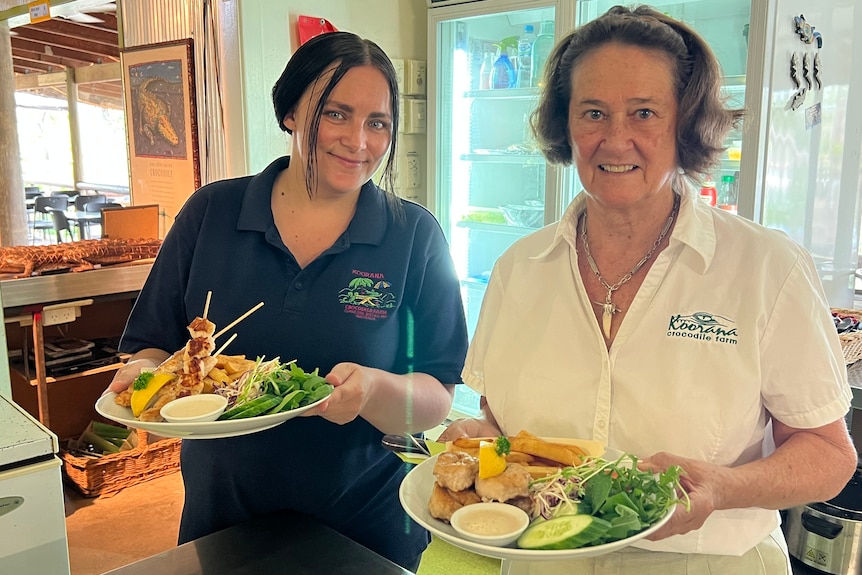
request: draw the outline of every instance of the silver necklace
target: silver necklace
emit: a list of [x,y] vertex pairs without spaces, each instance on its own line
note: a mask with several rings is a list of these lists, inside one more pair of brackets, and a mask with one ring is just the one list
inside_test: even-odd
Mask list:
[[592,302],[602,308],[602,327],[606,339],[610,339],[610,331],[613,314],[623,311],[612,300],[613,293],[632,278],[652,256],[667,235],[678,211],[681,196],[674,194],[674,202],[672,210],[660,234],[644,257],[640,259],[633,268],[615,283],[611,285],[601,276],[596,263],[591,254],[586,233],[587,213],[584,211],[581,233],[581,239],[587,260],[592,271],[603,287],[608,291],[604,302]]

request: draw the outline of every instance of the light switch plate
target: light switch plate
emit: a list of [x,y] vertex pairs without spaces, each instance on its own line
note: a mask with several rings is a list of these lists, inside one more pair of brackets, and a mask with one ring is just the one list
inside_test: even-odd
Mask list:
[[405,95],[418,96],[424,96],[426,93],[426,84],[427,80],[426,67],[426,62],[421,60],[406,60],[404,63],[404,85],[403,92]]

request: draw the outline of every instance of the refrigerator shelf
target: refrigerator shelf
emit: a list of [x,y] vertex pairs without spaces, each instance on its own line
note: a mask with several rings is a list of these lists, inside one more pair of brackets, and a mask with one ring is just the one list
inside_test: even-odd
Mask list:
[[542,155],[534,154],[504,153],[469,153],[458,156],[461,160],[479,163],[502,163],[532,165],[543,165],[547,162]]
[[462,220],[457,222],[455,226],[477,231],[525,236],[539,228],[530,228],[513,226],[506,224],[497,224]]
[[460,279],[460,284],[464,287],[471,289],[477,290],[483,293],[486,291],[488,284],[487,279],[486,281],[482,281],[478,279],[470,277]]
[[521,99],[525,100],[532,99],[538,99],[539,95],[539,88],[510,88],[508,89],[472,90],[464,92],[464,98],[475,99]]

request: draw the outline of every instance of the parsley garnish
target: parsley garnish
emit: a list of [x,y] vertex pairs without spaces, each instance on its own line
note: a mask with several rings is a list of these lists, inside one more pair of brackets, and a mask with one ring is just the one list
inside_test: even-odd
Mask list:
[[140,373],[137,378],[132,382],[133,390],[142,390],[146,388],[154,376],[153,372],[149,371],[145,371]]
[[511,447],[510,442],[508,438],[504,436],[500,436],[495,440],[497,454],[501,456],[509,454]]

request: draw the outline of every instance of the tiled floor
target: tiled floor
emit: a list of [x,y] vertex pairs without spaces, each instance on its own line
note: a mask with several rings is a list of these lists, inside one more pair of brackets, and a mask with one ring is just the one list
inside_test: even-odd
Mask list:
[[64,489],[65,493],[66,523],[72,575],[99,575],[116,568],[159,553],[176,546],[183,495],[181,474],[177,472],[129,487],[110,497],[87,498],[83,497],[67,485]]

